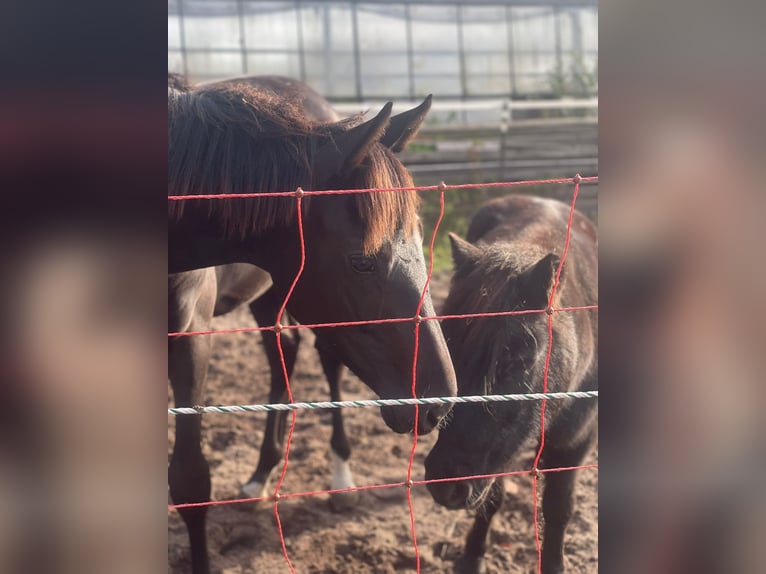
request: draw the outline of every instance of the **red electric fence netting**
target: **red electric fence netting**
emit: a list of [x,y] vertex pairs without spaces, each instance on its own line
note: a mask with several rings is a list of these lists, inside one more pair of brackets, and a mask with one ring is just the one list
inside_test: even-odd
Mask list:
[[[414,349],[412,369],[412,398],[416,399],[416,376],[420,323],[425,320],[444,320],[460,318],[489,317],[547,313],[548,344],[544,370],[542,394],[547,394],[550,362],[553,345],[553,313],[598,309],[598,306],[553,308],[553,303],[569,248],[574,211],[581,183],[596,183],[599,177],[582,177],[578,174],[572,178],[451,185],[421,186],[401,188],[351,189],[341,190],[305,191],[300,188],[287,192],[240,194],[220,194],[181,196],[167,196],[170,201],[216,200],[295,196],[298,231],[300,242],[300,267],[278,312],[275,325],[206,331],[168,333],[172,337],[265,331],[274,331],[289,402],[293,404],[293,396],[281,341],[281,332],[286,329],[339,328],[349,326],[410,322],[414,324]],[[440,210],[430,238],[428,272],[415,315],[411,317],[335,323],[282,325],[281,320],[295,287],[300,279],[305,265],[305,251],[302,203],[303,197],[365,193],[400,192],[404,191],[438,191]],[[420,312],[433,275],[433,252],[438,230],[445,211],[445,191],[449,189],[512,187],[545,184],[574,184],[565,243],[553,286],[546,309],[421,317]],[[541,431],[540,444],[535,457],[532,469],[484,475],[476,475],[430,480],[412,480],[413,463],[418,442],[419,405],[414,403],[415,411],[412,447],[410,451],[405,481],[320,491],[287,493],[280,492],[288,468],[290,448],[295,428],[297,410],[291,410],[291,421],[285,445],[284,462],[272,496],[172,505],[168,505],[169,510],[193,507],[211,506],[271,500],[284,558],[291,572],[295,571],[288,554],[279,513],[279,503],[281,499],[397,487],[406,487],[412,541],[415,554],[416,572],[420,572],[420,556],[417,542],[415,517],[411,495],[412,487],[430,483],[458,481],[482,478],[488,479],[519,475],[531,475],[533,483],[533,518],[539,573],[542,565],[538,515],[538,479],[544,473],[573,471],[580,469],[598,469],[598,464],[548,469],[537,469],[544,447],[546,396],[541,400]]]

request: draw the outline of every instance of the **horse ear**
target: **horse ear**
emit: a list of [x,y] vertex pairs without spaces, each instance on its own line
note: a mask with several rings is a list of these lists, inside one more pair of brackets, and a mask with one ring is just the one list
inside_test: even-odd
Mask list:
[[412,109],[392,117],[388,127],[380,142],[394,152],[397,153],[404,150],[408,143],[414,138],[425,119],[431,107],[432,99],[432,95],[428,95],[424,101],[419,105]]
[[389,122],[393,103],[389,101],[374,118],[338,134],[331,138],[318,149],[314,162],[316,167],[316,179],[320,182],[325,182],[342,170],[355,168],[365,158],[374,144],[379,141]]
[[523,274],[523,295],[528,309],[542,309],[547,307],[556,278],[556,274],[561,261],[560,256],[554,253],[550,253],[544,257]]
[[476,260],[480,255],[480,249],[467,241],[461,238],[456,234],[450,231],[449,236],[451,245],[452,257],[456,268],[458,268],[465,264]]

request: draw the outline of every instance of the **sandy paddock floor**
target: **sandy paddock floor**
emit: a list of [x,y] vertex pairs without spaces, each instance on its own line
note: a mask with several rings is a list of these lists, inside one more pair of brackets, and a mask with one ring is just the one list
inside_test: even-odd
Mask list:
[[[327,495],[282,500],[279,509],[290,557],[297,573],[342,574],[413,572],[415,563],[405,488],[399,487],[360,492],[355,510],[339,514],[330,512]],[[283,557],[271,506],[248,503],[212,507],[207,517],[212,571],[230,574],[290,572]],[[209,414],[204,416],[204,452],[211,464],[213,500],[238,498],[238,486],[248,479],[256,464],[265,421],[265,413]],[[258,333],[217,335],[207,388],[206,404],[267,403],[269,372]],[[376,408],[346,409],[343,414],[352,448],[351,467],[358,486],[405,481],[412,437],[394,434],[385,426]],[[487,559],[488,573],[536,573],[536,553],[533,528],[531,478],[523,476],[506,479],[507,503],[494,519]],[[435,504],[424,486],[412,489],[422,573],[450,572],[452,562],[459,554],[473,517],[468,511],[450,511]],[[328,411],[299,411],[283,493],[329,489],[330,475],[329,462],[330,416]],[[575,513],[568,531],[566,551],[570,574],[597,572],[597,470],[579,472]],[[292,384],[296,401],[330,400],[310,331],[305,333]],[[169,512],[169,573],[189,573],[188,540],[184,524],[176,512]],[[350,373],[343,382],[344,399],[375,398],[373,393]],[[253,326],[247,307],[215,320],[215,328]],[[436,439],[435,433],[420,438],[416,454],[413,479],[424,478],[423,461]],[[437,310],[446,294],[448,277],[441,276],[434,279],[433,296]],[[519,462],[518,469],[529,468],[534,453],[530,450]],[[169,418],[168,453],[173,441],[173,417]],[[598,462],[595,452],[586,463]]]

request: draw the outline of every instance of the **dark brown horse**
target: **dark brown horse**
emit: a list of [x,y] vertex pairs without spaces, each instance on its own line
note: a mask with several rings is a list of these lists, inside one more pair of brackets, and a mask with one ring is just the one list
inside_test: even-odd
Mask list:
[[[451,234],[455,271],[444,314],[458,314],[547,308],[566,237],[569,206],[553,200],[513,195],[486,203],[471,221],[467,242]],[[459,395],[467,395],[541,392],[548,339],[546,314],[530,314],[504,317],[444,320],[443,328],[458,376]],[[540,402],[503,402],[493,404],[458,404],[425,462],[427,479],[489,474],[507,471],[521,449],[540,436]],[[597,390],[597,324],[594,311],[558,312],[553,315],[553,344],[548,383],[548,391]],[[549,401],[546,408],[545,444],[539,468],[579,466],[596,440],[596,403],[588,398]],[[502,504],[504,490],[499,480],[480,479],[428,484],[434,500],[447,507],[479,510],[456,569],[460,573],[481,573],[490,521]],[[570,246],[553,307],[595,305],[597,300],[597,240],[595,226],[577,211],[574,217]],[[545,522],[542,562],[543,573],[563,573],[563,535],[573,509],[574,472],[546,473],[542,509]]]
[[[390,117],[390,103],[372,120],[362,123],[359,118],[327,124],[310,123],[300,106],[269,91],[241,84],[212,86],[188,91],[169,90],[169,195],[286,191],[301,187],[305,190],[412,186],[412,179],[392,152],[411,137],[424,112]],[[303,198],[306,265],[287,308],[303,324],[413,316],[426,278],[418,223],[416,194],[395,192]],[[207,330],[216,307],[219,278],[212,267],[239,262],[253,264],[271,276],[274,300],[282,302],[298,270],[300,252],[295,201],[293,197],[169,202],[169,328],[173,331]],[[320,337],[329,348],[381,397],[409,396],[414,337],[411,323],[326,329]],[[170,493],[175,503],[209,500],[210,472],[200,449],[200,419],[195,415],[176,420],[176,440],[169,470]],[[169,375],[177,406],[201,404],[211,344],[209,336],[172,338],[169,350]],[[422,323],[416,387],[419,396],[451,395],[456,391],[455,376],[441,330],[431,322]],[[180,511],[190,533],[193,572],[208,572],[204,507]],[[413,430],[414,409],[382,408],[383,419],[397,433]],[[421,408],[419,432],[428,432],[437,426],[449,408]],[[426,297],[421,315],[434,315],[430,297]]]
[[262,75],[264,76],[248,76],[229,79],[208,84],[204,87],[225,86],[239,84],[246,84],[272,93],[279,97],[290,101],[304,111],[305,117],[311,121],[322,123],[339,121],[341,118],[329,102],[317,92],[305,83],[291,78],[280,76]]
[[[274,325],[282,302],[273,290],[270,274],[257,267],[244,262],[216,267],[217,290],[214,316],[223,315],[244,304],[248,304],[254,318],[259,325],[268,326]],[[338,122],[341,117],[324,98],[309,86],[297,80],[278,76],[250,76],[230,79],[206,85],[224,87],[243,83],[271,93],[301,109],[308,120],[318,123]],[[287,415],[285,411],[272,411],[268,413],[258,463],[251,477],[242,487],[243,496],[260,497],[269,495],[270,479],[274,469],[283,457]],[[335,490],[355,486],[348,462],[352,451],[344,428],[342,409],[333,409],[331,413],[332,425],[331,448],[332,472],[330,487]],[[331,400],[341,401],[340,385],[345,367],[330,345],[326,344],[319,330],[315,343],[324,372],[329,384]],[[271,332],[263,332],[263,342],[271,373],[270,402],[283,402],[287,395],[275,334]],[[282,332],[282,345],[288,377],[292,375],[301,340],[300,330]],[[349,510],[358,498],[356,491],[340,494],[332,494],[329,499],[330,507],[336,511]],[[416,130],[418,122],[424,119],[429,108],[426,104],[404,116]],[[169,84],[184,92],[192,88],[183,77],[169,74]],[[286,312],[282,322],[295,324],[294,319]],[[208,283],[208,289],[216,288],[211,277]]]

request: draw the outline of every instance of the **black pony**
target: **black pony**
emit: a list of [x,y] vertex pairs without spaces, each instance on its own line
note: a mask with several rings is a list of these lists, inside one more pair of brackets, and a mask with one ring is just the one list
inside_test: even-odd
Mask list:
[[[471,221],[467,242],[451,233],[455,272],[444,311],[447,315],[547,308],[565,244],[569,206],[553,200],[513,195],[486,203]],[[547,315],[540,313],[500,317],[444,320],[443,328],[457,373],[459,395],[502,394],[541,392],[548,344]],[[536,401],[457,405],[452,418],[425,461],[427,479],[489,474],[507,471],[521,448],[540,437],[541,403]],[[548,382],[548,392],[597,390],[597,322],[594,310],[553,313],[553,343]],[[548,401],[546,408],[545,444],[539,468],[579,466],[597,438],[597,405],[591,398]],[[446,507],[477,509],[477,515],[456,571],[463,573],[481,573],[490,521],[502,504],[504,492],[501,482],[492,478],[428,484],[433,499]],[[597,299],[597,238],[594,224],[575,211],[569,249],[552,307],[595,306]],[[564,572],[563,535],[573,509],[574,472],[546,473],[542,509],[545,521],[541,571],[548,573]]]

